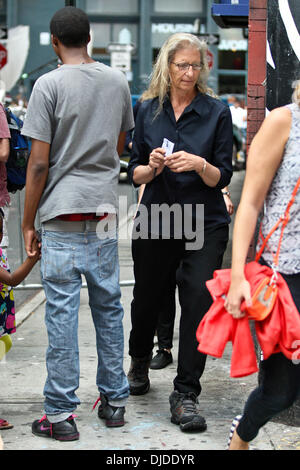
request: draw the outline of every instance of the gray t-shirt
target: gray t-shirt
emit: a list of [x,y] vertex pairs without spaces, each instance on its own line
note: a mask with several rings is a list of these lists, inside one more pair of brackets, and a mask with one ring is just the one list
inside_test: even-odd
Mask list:
[[98,62],[88,64],[72,65],[65,65],[42,76],[37,80],[31,95],[23,128],[22,134],[50,144],[49,173],[46,185],[38,207],[41,223],[63,214],[86,213],[102,213],[104,206],[118,208],[117,188],[120,163],[117,151],[117,143],[120,132],[132,129],[134,125],[130,93],[126,78],[122,73]]

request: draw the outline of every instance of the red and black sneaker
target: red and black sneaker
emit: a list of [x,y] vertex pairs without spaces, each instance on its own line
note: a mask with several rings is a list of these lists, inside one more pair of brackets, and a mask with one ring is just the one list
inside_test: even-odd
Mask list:
[[35,420],[32,425],[32,433],[37,436],[51,438],[61,441],[71,441],[79,439],[79,433],[77,429],[76,424],[74,419],[75,415],[69,416],[66,420],[56,423],[50,423],[45,414],[40,420]]

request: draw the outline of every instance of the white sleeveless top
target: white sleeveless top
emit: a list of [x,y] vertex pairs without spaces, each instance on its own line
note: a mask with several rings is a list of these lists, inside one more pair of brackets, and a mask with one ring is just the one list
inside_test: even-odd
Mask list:
[[[284,213],[300,174],[300,107],[296,104],[290,104],[286,106],[290,109],[292,116],[292,123],[289,137],[285,147],[283,158],[280,166],[277,171],[267,195],[264,207],[264,214],[261,227],[264,239],[278,220]],[[284,230],[283,238],[281,246],[278,264],[278,271],[287,274],[294,274],[300,272],[300,188],[294,202],[290,210],[290,218]],[[282,224],[279,227],[270,238],[262,256],[270,266],[273,262],[273,257],[271,251],[275,254],[277,250]],[[258,250],[261,245],[261,241],[258,242]]]

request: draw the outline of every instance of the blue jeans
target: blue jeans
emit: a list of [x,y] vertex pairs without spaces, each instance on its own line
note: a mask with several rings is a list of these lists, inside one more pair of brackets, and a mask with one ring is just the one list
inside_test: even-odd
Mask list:
[[50,422],[58,422],[67,418],[76,408],[80,402],[75,393],[79,385],[78,311],[80,306],[80,292],[82,284],[82,274],[86,279],[89,296],[89,303],[96,332],[96,343],[98,358],[98,365],[96,383],[99,391],[107,397],[110,404],[117,406],[124,406],[129,393],[128,381],[123,369],[124,338],[122,321],[124,313],[120,301],[118,250],[117,237],[99,239],[95,231],[71,232],[49,231],[42,228],[42,247],[41,274],[46,296],[46,310],[45,319],[49,342],[46,358],[48,375],[44,389],[45,401],[45,411]]

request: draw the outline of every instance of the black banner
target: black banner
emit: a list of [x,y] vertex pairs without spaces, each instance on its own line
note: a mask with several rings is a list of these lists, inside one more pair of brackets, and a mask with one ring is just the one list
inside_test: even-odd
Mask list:
[[277,107],[290,103],[293,90],[292,84],[296,80],[300,80],[300,68],[299,64],[300,56],[300,46],[299,42],[300,24],[300,0],[268,0],[268,26],[267,63],[267,95],[266,104],[269,111]]

